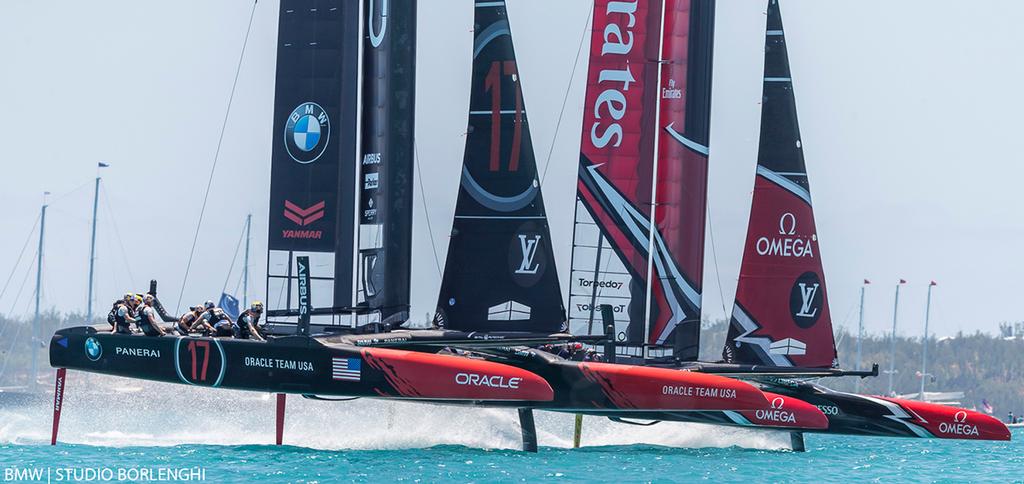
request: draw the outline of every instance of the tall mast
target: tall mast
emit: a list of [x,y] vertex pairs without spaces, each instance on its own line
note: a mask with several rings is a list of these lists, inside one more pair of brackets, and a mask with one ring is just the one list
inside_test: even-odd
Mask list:
[[924,402],[925,381],[928,375],[926,371],[929,330],[930,305],[932,290],[937,284],[933,281],[931,281],[928,287],[926,307],[924,335],[922,341],[922,356],[921,381],[919,399]]
[[251,236],[251,222],[252,216],[251,213],[246,216],[245,243],[245,247],[243,273],[243,310],[248,307],[248,293],[249,271],[250,242]]
[[888,385],[887,396],[891,396],[893,393],[893,379],[895,372],[895,354],[896,344],[895,344],[898,313],[899,294],[900,286],[907,282],[901,278],[896,288],[893,317],[893,324],[891,336],[890,353],[890,368],[888,371]]
[[[856,356],[856,362],[855,364],[857,372],[861,370],[862,354],[862,347],[864,324],[864,302],[866,285],[870,283],[867,279],[865,279],[861,289],[860,298],[860,305],[858,329]],[[858,378],[855,382],[855,393],[860,391],[860,379]]]
[[97,166],[97,175],[95,179],[94,198],[92,217],[91,237],[89,263],[88,290],[88,295],[86,321],[91,324],[93,313],[93,292],[94,270],[96,236],[98,200],[101,178],[99,175],[99,169],[109,166],[107,163],[99,162]]
[[[655,235],[657,229],[655,213],[657,203],[658,172],[659,158],[660,121],[661,108],[655,108],[655,118],[653,144],[653,165],[651,181],[651,193],[649,229],[647,252],[647,276],[645,308],[643,323],[643,341],[641,358],[647,359],[649,351],[651,324],[651,306],[654,271],[654,257],[649,255],[654,253]],[[662,71],[664,55],[665,23],[665,2],[661,2],[661,13],[659,35],[659,48],[657,62],[656,88],[655,93],[660,93],[662,88]]]
[[43,257],[46,209],[47,209],[46,196],[50,192],[44,192],[44,202],[41,209],[39,240],[37,252],[37,267],[35,297],[35,309],[33,329],[33,335],[31,344],[32,348],[32,381],[30,387],[34,392],[38,385],[38,353],[40,337],[40,304]]

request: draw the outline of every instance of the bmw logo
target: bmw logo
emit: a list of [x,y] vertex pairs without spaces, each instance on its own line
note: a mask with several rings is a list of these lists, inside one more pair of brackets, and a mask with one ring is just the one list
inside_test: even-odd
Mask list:
[[102,348],[99,342],[93,337],[89,337],[85,342],[85,352],[90,361],[97,361],[102,355]]
[[290,114],[285,127],[284,142],[288,154],[296,161],[303,164],[311,163],[319,158],[326,149],[330,136],[330,122],[327,112],[318,104],[311,102],[305,102],[296,107]]

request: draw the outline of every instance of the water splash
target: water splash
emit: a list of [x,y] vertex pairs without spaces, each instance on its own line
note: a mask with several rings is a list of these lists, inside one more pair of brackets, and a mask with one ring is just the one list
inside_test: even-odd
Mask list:
[[[171,446],[196,443],[218,445],[271,444],[274,439],[274,400],[270,394],[229,390],[218,390],[144,381],[70,371],[59,438],[62,442],[106,447]],[[285,444],[325,450],[352,449],[371,450],[420,448],[454,445],[485,449],[517,449],[521,446],[518,418],[514,409],[478,408],[365,399],[346,402],[323,402],[288,396]],[[645,444],[690,448],[739,446],[760,449],[788,449],[788,438],[785,433],[667,422],[649,428],[615,423],[601,417],[584,417],[583,446],[607,446]],[[0,444],[36,444],[48,441],[51,417],[51,396],[41,395],[0,408]],[[572,446],[573,414],[536,412],[539,445],[564,448]]]

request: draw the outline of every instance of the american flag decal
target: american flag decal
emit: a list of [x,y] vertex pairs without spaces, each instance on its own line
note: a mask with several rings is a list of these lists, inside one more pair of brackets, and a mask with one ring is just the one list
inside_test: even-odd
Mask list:
[[344,381],[360,381],[361,371],[361,360],[357,358],[350,358],[332,357],[332,379]]

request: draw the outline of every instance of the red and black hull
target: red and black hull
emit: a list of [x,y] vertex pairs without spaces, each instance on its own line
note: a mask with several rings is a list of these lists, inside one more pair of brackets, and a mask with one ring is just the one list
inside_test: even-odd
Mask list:
[[391,398],[458,404],[581,411],[591,410],[674,411],[709,410],[750,410],[768,405],[763,393],[748,383],[719,376],[669,369],[567,361],[552,356],[505,361],[440,354],[437,346],[421,345],[418,351],[394,348],[367,347],[299,336],[276,338],[267,342],[193,337],[149,337],[98,332],[93,326],[62,329],[53,336],[50,347],[51,366],[170,383],[267,392],[334,396]]
[[869,396],[835,391],[813,384],[771,386],[772,391],[798,398],[816,406],[828,417],[829,428],[809,431],[832,434],[871,436],[977,440],[1010,440],[1011,436],[1009,429],[997,419],[978,412],[955,407],[923,402],[875,396]]

